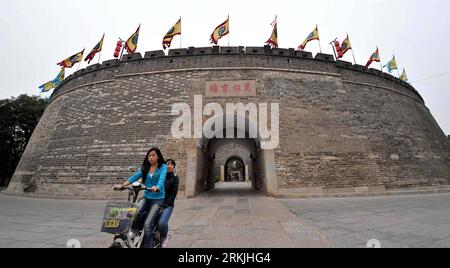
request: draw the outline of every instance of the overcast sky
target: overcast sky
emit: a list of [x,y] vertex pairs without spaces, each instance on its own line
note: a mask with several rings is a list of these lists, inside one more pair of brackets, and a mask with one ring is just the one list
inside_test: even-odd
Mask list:
[[[279,46],[286,48],[296,48],[318,23],[323,52],[332,54],[332,47],[327,44],[337,36],[341,42],[348,31],[358,64],[364,65],[377,45],[384,64],[395,54],[400,68],[405,68],[412,83],[425,99],[427,105],[445,133],[450,135],[450,74],[423,81],[415,81],[450,72],[450,53],[448,49],[450,42],[450,0],[430,0],[426,1],[412,0],[317,0],[313,1],[297,0],[258,1],[240,0],[215,1],[181,0],[163,1],[115,0],[16,0],[2,2],[0,10],[0,87],[0,99],[22,94],[39,95],[38,86],[56,77],[59,69],[56,63],[86,48],[87,54],[106,32],[105,42],[101,61],[111,59],[118,38],[127,39],[142,23],[138,52],[162,49],[162,37],[182,15],[182,47],[194,46],[199,47],[209,46],[209,38],[213,29],[230,15],[230,41],[232,46],[263,46],[271,33],[271,23],[278,14]],[[307,45],[306,50],[317,53],[319,49],[316,41]],[[171,46],[178,48],[181,40],[177,36]],[[65,72],[67,76],[76,70],[78,66]],[[221,45],[227,45],[228,38],[219,41]],[[351,52],[343,60],[352,61]],[[97,63],[96,57],[92,63]],[[86,67],[84,62],[81,68]]]

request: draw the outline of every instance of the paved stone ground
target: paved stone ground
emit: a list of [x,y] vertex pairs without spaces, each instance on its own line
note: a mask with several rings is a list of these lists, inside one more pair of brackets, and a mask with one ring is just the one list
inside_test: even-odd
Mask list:
[[306,223],[320,229],[321,233],[336,247],[366,247],[368,239],[378,239],[384,248],[450,247],[450,194],[446,194],[406,196],[359,198],[320,199],[296,200],[279,200]]
[[[214,191],[191,200],[178,200],[170,223],[171,233],[170,247],[209,247],[220,248],[224,247],[239,248],[268,247],[280,248],[293,247],[365,247],[368,239],[379,239],[382,247],[450,247],[450,194],[411,196],[356,198],[276,200],[251,192],[249,184],[238,183],[236,184],[221,184]],[[68,239],[78,239],[83,247],[107,247],[112,241],[112,235],[100,233],[100,228],[107,201],[87,201],[31,199],[0,194],[0,247],[65,247]]]
[[174,220],[171,226],[173,231],[171,243],[172,247],[191,247],[195,248],[202,247],[225,248],[223,247],[240,248],[268,247],[272,248],[305,247],[325,247],[330,246],[327,240],[317,229],[298,218],[277,200],[252,192],[250,184],[242,183],[225,183],[220,185],[213,191],[198,198],[177,203]]
[[0,194],[0,247],[27,248],[39,248],[66,247],[66,244],[69,239],[77,239],[81,242],[82,246],[88,245],[90,247],[106,247],[111,240],[109,235],[100,233],[100,228],[106,204],[106,201],[53,200],[27,198],[8,196]]

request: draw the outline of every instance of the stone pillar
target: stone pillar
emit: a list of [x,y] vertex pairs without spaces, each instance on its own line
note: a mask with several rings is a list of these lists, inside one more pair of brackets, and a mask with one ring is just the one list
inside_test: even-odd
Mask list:
[[220,168],[220,182],[225,182],[225,169],[224,165],[221,165]]
[[198,155],[197,148],[193,149],[188,149],[187,152],[187,166],[186,170],[185,191],[185,196],[189,198],[191,198],[197,195],[199,186],[198,185],[199,181],[197,180],[200,180],[205,179],[200,175],[202,174],[197,174],[197,165]]
[[274,150],[261,150],[258,157],[259,159],[258,163],[260,170],[260,175],[259,180],[261,180],[259,185],[263,187],[262,191],[263,190],[268,196],[272,196],[276,195],[278,189],[276,173],[275,162],[275,155]]
[[247,165],[245,165],[245,182],[248,182],[249,180],[249,166]]

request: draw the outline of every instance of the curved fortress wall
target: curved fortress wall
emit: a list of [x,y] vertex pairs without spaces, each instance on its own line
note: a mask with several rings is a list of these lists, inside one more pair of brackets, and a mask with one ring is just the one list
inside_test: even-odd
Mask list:
[[[447,186],[450,180],[450,143],[414,88],[398,79],[379,71],[341,61],[335,62],[331,55],[319,54],[313,59],[311,53],[284,49],[228,47],[172,49],[166,57],[163,51],[146,52],[144,58],[139,54],[125,55],[122,61],[114,60],[91,66],[68,77],[56,90],[22,157],[12,181],[7,191],[11,193],[27,193],[37,196],[47,196],[100,198],[111,196],[111,185],[120,182],[138,169],[148,149],[154,146],[160,147],[166,157],[177,159],[177,172],[181,180],[180,195],[190,197],[212,187],[210,172],[214,159],[207,142],[195,139],[172,139],[171,126],[177,116],[170,115],[174,103],[188,103],[194,112],[194,95],[202,95],[204,104],[211,102],[224,103],[280,103],[280,144],[276,150],[259,150],[253,157],[253,186],[271,196],[296,196],[385,193],[399,190]],[[256,97],[205,97],[206,81],[251,80],[256,81]],[[249,140],[249,147],[258,146],[258,141]]]

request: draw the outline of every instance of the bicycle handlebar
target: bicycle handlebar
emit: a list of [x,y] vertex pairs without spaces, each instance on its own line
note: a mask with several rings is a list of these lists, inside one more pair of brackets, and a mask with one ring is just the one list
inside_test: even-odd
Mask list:
[[133,191],[137,190],[140,191],[147,190],[151,192],[158,192],[160,191],[156,191],[148,187],[143,184],[139,184],[141,185],[136,187],[132,186],[117,188],[119,187],[113,187],[113,190],[116,191],[122,191],[126,190]]

